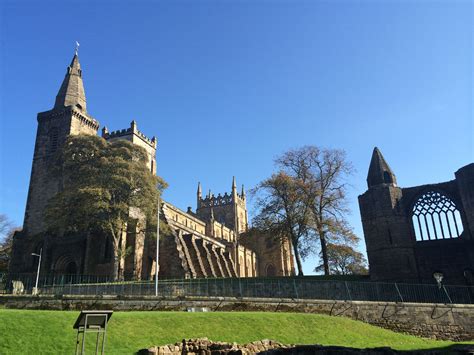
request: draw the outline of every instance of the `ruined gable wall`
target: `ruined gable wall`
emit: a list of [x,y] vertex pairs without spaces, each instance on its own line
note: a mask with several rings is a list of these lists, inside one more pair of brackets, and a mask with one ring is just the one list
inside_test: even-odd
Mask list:
[[[472,229],[469,222],[472,215],[471,203],[474,207],[474,186],[470,185],[474,178],[474,163],[460,169],[456,174],[456,180],[434,184],[428,184],[414,187],[402,188],[386,184],[372,187],[359,197],[359,202],[370,268],[370,275],[372,280],[425,282],[434,283],[433,273],[438,270],[444,274],[444,282],[448,284],[464,284],[468,282],[464,274],[465,270],[474,270],[474,246],[472,236]],[[459,238],[417,241],[415,229],[419,227],[413,223],[412,218],[414,205],[423,194],[431,191],[440,192],[453,201],[459,211],[463,227],[463,231]]]

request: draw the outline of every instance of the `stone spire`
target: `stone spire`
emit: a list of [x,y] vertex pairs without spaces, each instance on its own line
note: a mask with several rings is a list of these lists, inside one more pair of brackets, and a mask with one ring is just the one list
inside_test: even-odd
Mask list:
[[76,52],[68,68],[64,79],[57,95],[54,107],[56,109],[60,109],[67,106],[74,106],[79,108],[84,112],[86,112],[86,100],[80,65],[78,56]]
[[386,184],[391,184],[396,185],[396,177],[380,151],[376,146],[373,151],[368,173],[367,180],[368,187],[370,188],[377,185]]
[[242,184],[241,195],[241,197],[245,199],[246,195],[245,193],[244,184]]
[[236,185],[236,181],[235,176],[233,176],[232,187],[232,192],[236,191],[237,186]]

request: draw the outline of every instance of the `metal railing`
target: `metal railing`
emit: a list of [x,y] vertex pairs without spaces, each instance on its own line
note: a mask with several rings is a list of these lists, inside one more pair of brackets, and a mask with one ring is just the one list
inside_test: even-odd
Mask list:
[[[159,297],[166,297],[170,298],[190,296],[199,297],[232,297],[310,299],[360,301],[402,302],[455,304],[474,304],[474,286],[441,286],[430,284],[386,283],[380,282],[338,280],[313,277],[276,277],[274,278],[218,278],[167,280],[159,280]],[[78,275],[40,276],[38,288],[41,295],[86,295],[97,296],[112,295],[135,296],[155,296],[154,281],[129,281],[113,282],[110,277],[102,276]],[[13,293],[12,281],[21,281],[24,288],[22,293],[31,294],[35,281],[35,276],[31,274],[11,275],[0,275],[0,293],[9,294]]]

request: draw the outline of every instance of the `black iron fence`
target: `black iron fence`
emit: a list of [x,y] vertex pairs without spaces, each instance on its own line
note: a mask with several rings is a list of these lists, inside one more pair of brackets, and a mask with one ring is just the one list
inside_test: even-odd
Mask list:
[[[474,304],[474,286],[458,286],[422,284],[390,283],[323,279],[311,277],[277,277],[275,278],[215,278],[197,279],[159,280],[158,287],[158,297],[180,297],[184,296],[207,297],[233,297],[309,299],[362,301],[403,302],[457,304]],[[94,296],[113,295],[136,296],[155,296],[155,281],[131,281],[113,282],[110,278],[103,276],[77,275],[61,275],[59,276],[43,276],[38,281],[38,293],[45,295],[90,295]],[[0,293],[11,294],[32,294],[36,281],[35,275],[29,274],[16,275],[0,274]]]

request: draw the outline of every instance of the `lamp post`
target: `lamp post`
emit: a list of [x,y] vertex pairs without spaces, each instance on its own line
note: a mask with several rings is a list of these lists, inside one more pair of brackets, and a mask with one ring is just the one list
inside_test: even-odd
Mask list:
[[433,276],[437,283],[439,289],[443,288],[442,287],[442,282],[444,277],[443,273],[439,272],[435,272],[434,271]]
[[453,303],[451,298],[446,288],[442,283],[444,276],[442,272],[438,271],[437,271],[433,273],[433,277],[434,277],[438,285],[439,290],[443,289],[445,294],[447,297],[447,298],[451,304]]
[[38,287],[40,268],[41,264],[42,252],[42,247],[40,250],[40,254],[32,253],[30,254],[33,256],[35,256],[39,257],[38,266],[37,270],[35,286],[32,291],[33,296],[38,294]]
[[155,276],[155,295],[157,298],[158,294],[158,283],[159,263],[159,239],[160,219],[160,197],[158,194],[157,223],[157,229],[156,234],[157,238],[156,245],[156,255]]

